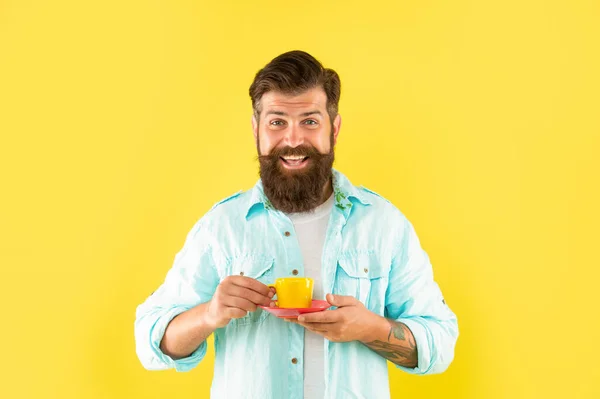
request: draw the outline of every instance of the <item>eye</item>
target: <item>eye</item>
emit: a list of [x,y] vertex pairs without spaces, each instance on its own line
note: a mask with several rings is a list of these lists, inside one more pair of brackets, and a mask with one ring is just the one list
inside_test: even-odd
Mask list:
[[302,122],[305,124],[308,125],[318,125],[318,122],[316,120],[312,119],[309,119]]
[[286,123],[284,121],[280,120],[274,120],[270,122],[270,125],[275,126],[282,126]]

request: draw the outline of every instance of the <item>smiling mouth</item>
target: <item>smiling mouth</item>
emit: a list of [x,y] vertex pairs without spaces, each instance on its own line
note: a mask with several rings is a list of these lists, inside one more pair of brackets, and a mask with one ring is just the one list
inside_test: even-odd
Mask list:
[[308,163],[309,157],[305,156],[286,156],[284,157],[280,157],[281,161],[282,161],[283,165],[289,168],[299,168],[303,167]]

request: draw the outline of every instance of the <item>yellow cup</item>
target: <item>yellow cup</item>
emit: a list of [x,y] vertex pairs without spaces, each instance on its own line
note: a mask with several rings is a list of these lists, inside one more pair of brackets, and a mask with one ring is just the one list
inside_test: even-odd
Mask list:
[[313,287],[314,282],[312,278],[304,277],[288,277],[275,279],[275,284],[268,285],[276,289],[276,305],[281,308],[310,308],[312,303]]

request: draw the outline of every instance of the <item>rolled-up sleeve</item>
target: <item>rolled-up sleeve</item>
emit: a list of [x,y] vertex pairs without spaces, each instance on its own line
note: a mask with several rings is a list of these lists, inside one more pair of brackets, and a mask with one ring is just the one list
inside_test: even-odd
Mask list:
[[428,256],[421,246],[419,240],[413,227],[409,221],[403,218],[403,233],[392,263],[389,285],[386,295],[386,311],[388,317],[404,324],[410,329],[415,339],[418,355],[418,363],[416,368],[410,368],[396,365],[400,369],[413,374],[434,374],[443,372],[447,369],[453,360],[455,347],[458,336],[458,326],[456,316],[446,303],[439,287],[434,279],[432,266]]
[[157,290],[140,305],[136,308],[136,317],[134,325],[136,352],[139,359],[144,367],[149,370],[161,370],[174,368],[178,371],[190,371],[205,357],[207,345],[205,340],[191,355],[185,358],[175,360],[163,353],[159,347],[169,322],[178,315],[202,303],[209,301],[212,297],[220,280],[213,261],[212,250],[206,233],[203,228],[201,219],[194,227],[187,236],[184,246],[176,255],[173,264],[164,281]]

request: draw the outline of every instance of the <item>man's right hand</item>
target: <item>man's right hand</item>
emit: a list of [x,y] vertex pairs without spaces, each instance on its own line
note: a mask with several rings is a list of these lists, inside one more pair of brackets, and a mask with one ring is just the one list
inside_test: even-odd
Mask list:
[[246,316],[248,312],[252,312],[256,310],[258,305],[269,306],[274,293],[273,289],[255,279],[243,276],[228,276],[219,284],[208,306],[208,317],[215,328],[220,328],[226,326],[231,319],[236,319]]

